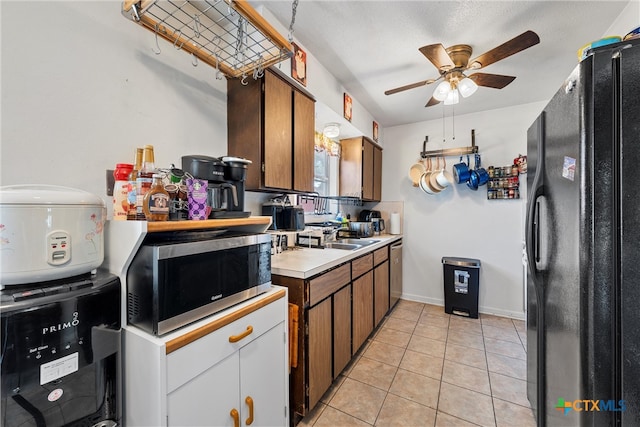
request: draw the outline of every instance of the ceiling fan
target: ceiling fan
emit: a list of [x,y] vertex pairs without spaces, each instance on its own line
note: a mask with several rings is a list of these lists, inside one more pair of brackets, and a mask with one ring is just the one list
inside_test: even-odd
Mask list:
[[418,49],[426,58],[432,62],[439,71],[440,75],[437,79],[429,79],[385,91],[385,96],[434,83],[441,79],[444,79],[435,89],[433,95],[425,107],[432,106],[444,101],[445,105],[458,103],[460,94],[464,97],[470,96],[480,86],[502,89],[513,81],[516,77],[510,76],[477,72],[468,76],[464,73],[478,70],[539,43],[539,36],[534,32],[529,30],[471,60],[472,47],[463,43],[446,48],[441,44],[433,44],[424,46]]

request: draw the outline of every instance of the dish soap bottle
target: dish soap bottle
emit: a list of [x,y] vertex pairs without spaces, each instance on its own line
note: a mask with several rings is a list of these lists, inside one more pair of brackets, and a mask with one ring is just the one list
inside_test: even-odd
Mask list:
[[158,174],[153,174],[152,178],[153,180],[152,185],[146,193],[143,200],[143,209],[145,217],[147,221],[167,221],[169,214],[169,193],[164,188],[162,181],[162,175]]

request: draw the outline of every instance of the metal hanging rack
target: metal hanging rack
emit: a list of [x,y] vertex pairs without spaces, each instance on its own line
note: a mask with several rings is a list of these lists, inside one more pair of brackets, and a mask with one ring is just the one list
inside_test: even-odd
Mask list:
[[472,141],[471,146],[455,148],[430,150],[428,152],[426,149],[426,145],[428,142],[428,136],[425,137],[420,155],[421,159],[446,156],[458,156],[478,153],[479,147],[475,145],[475,129],[471,129],[471,139]]
[[160,37],[172,43],[176,49],[185,51],[192,55],[192,62],[195,67],[201,61],[213,67],[220,73],[233,78],[241,77],[244,81],[247,76],[260,77],[263,70],[292,56],[292,43],[278,33],[275,29],[244,0],[201,0],[197,1],[173,0],[124,0],[122,7],[122,14],[155,34],[156,40],[155,54],[160,54],[160,49],[157,39]]

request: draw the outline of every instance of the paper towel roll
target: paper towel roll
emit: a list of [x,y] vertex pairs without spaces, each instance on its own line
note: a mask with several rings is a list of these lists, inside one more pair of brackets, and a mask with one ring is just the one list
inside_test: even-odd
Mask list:
[[400,217],[399,213],[391,213],[390,220],[390,234],[395,235],[401,234],[400,229]]

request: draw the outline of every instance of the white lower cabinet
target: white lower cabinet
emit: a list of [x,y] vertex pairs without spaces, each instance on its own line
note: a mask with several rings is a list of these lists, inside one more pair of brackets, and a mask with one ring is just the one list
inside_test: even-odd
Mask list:
[[282,344],[285,325],[281,323],[261,336],[168,395],[168,426],[280,426],[284,422],[286,403],[284,399],[286,393],[282,379],[286,374],[283,363],[273,363],[285,357],[284,349]]
[[[125,417],[127,426],[149,425],[176,426],[287,426],[289,422],[287,297],[284,288],[278,288],[281,295],[265,304],[258,297],[249,304],[241,305],[193,330],[180,335],[172,334],[168,340],[154,337],[146,337],[138,330],[125,332]],[[154,379],[149,366],[160,366],[160,371]],[[154,351],[151,344],[160,345],[166,351]],[[127,347],[134,349],[138,355],[129,355]],[[190,343],[183,345],[186,338]]]
[[238,381],[240,366],[238,354],[233,354],[168,395],[168,426],[234,426],[230,411],[239,407],[240,385]]

